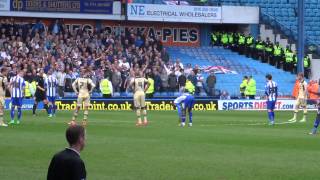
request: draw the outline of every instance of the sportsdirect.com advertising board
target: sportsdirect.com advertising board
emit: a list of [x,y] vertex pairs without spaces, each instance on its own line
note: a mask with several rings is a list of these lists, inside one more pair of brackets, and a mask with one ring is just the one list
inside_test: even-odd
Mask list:
[[[218,103],[218,110],[266,110],[267,106],[267,104],[266,100],[219,100]],[[296,101],[294,100],[287,99],[281,100],[277,100],[275,108],[277,110],[293,110],[295,106]],[[310,101],[308,101],[308,109],[316,109],[314,102]]]

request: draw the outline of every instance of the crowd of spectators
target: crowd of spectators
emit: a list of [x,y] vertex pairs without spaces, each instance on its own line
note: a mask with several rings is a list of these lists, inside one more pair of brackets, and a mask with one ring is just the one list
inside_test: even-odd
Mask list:
[[187,80],[190,80],[196,88],[196,93],[198,94],[204,91],[203,87],[204,81],[198,66],[192,67],[189,63],[185,66],[181,63],[179,59],[172,61],[166,49],[157,37],[153,38],[147,37],[139,32],[132,30],[116,33],[110,33],[103,28],[93,30],[82,28],[71,30],[66,27],[62,20],[52,20],[52,23],[47,28],[41,19],[37,19],[32,23],[16,23],[14,19],[6,19],[2,18],[0,21],[0,66],[9,68],[9,78],[15,75],[20,68],[25,71],[25,80],[31,83],[40,71],[46,73],[49,69],[53,69],[55,75],[58,80],[59,84],[58,92],[60,97],[63,97],[65,92],[73,92],[71,84],[79,75],[80,69],[85,68],[90,69],[92,79],[97,85],[95,91],[99,91],[99,81],[106,78],[111,81],[113,88],[113,92],[117,93],[130,91],[129,86],[129,82],[133,76],[134,69],[138,68],[154,79],[154,86],[155,92],[162,92],[167,91],[174,92],[183,90]]

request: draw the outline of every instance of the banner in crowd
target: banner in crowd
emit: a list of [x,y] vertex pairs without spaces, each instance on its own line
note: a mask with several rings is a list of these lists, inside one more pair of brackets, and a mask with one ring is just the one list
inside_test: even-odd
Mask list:
[[169,5],[190,5],[189,2],[180,0],[181,1],[175,0],[169,0],[167,1],[163,1],[164,4]]
[[80,13],[103,14],[112,14],[113,4],[113,0],[12,0],[10,4],[10,10],[13,11],[17,11],[40,12],[54,12],[75,13]]
[[202,69],[202,70],[207,73],[211,73],[212,72],[216,74],[239,74],[235,71],[234,71],[222,66],[204,66],[200,68]]
[[[158,37],[162,42],[166,46],[189,46],[196,47],[200,46],[200,26],[196,24],[191,25],[189,24],[163,23],[147,22],[143,23],[139,22],[129,22],[107,21],[81,20],[72,19],[65,19],[61,22],[64,23],[69,30],[82,29],[82,30],[86,29],[93,32],[95,28],[100,27],[105,29],[109,33],[118,35],[122,32],[127,32],[132,31],[135,33],[144,35],[151,38]],[[26,18],[15,18],[15,22],[24,23],[35,23],[34,19]],[[42,22],[45,24],[46,28],[55,20],[51,19],[42,19]]]
[[172,6],[157,4],[144,4],[132,3],[128,4],[127,11],[128,20],[147,21],[159,21],[164,22],[162,21],[173,22],[183,22],[204,23],[220,23],[221,21],[222,12],[221,7],[207,6],[192,6],[172,5]]
[[[133,110],[133,101],[129,99],[93,99],[89,108],[89,110],[115,111]],[[174,99],[153,99],[151,100],[146,100],[146,106],[147,110],[168,111],[177,110],[173,103]],[[217,100],[197,100],[193,110],[198,111],[213,111],[217,110]],[[62,99],[56,101],[57,110],[74,110],[76,107],[76,99]],[[27,110],[31,110],[33,106],[34,100],[32,99],[24,99],[22,109]],[[11,109],[11,103],[8,98],[6,101],[5,109]],[[43,110],[43,104],[39,102],[38,108]]]
[[[218,110],[266,110],[267,107],[266,100],[219,100],[218,103]],[[277,100],[275,109],[278,110],[293,110],[295,106],[296,101],[294,100],[285,99],[283,100]],[[308,101],[308,109],[313,110],[317,109],[313,101]]]
[[10,0],[0,0],[0,11],[9,11],[10,9]]

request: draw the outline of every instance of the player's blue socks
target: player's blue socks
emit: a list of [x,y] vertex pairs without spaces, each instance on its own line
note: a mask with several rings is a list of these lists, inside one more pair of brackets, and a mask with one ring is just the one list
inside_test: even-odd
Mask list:
[[189,111],[189,123],[192,123],[193,115],[192,111]]
[[320,119],[316,119],[314,122],[314,128],[312,130],[312,134],[316,134],[317,130],[318,127],[320,123]]
[[10,117],[11,115],[11,120],[14,120],[15,114],[15,106],[12,106],[11,108]]
[[56,107],[57,109],[56,105],[53,105],[52,108],[52,114],[54,115],[56,112]]
[[274,119],[275,115],[273,111],[271,112],[268,111],[268,115],[270,123],[274,123]]
[[185,123],[186,118],[187,117],[183,116],[180,118],[182,119],[182,123]]
[[22,114],[21,107],[18,107],[18,120],[20,121]]
[[51,115],[52,111],[52,105],[49,105],[48,110],[48,115]]
[[179,117],[181,117],[181,106],[180,105],[176,105]]
[[318,127],[320,123],[320,119],[316,119],[314,123],[314,128],[318,128]]

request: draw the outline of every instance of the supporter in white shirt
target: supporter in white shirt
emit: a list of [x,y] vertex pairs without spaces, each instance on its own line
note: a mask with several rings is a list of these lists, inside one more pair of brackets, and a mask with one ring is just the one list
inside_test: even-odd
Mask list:
[[186,76],[188,77],[191,73],[193,69],[191,65],[192,64],[187,64],[186,68],[184,70]]
[[3,59],[7,58],[7,54],[5,50],[3,49],[1,49],[0,54],[0,55]]
[[124,70],[126,71],[130,69],[130,65],[129,62],[127,62],[126,58],[121,58],[123,59],[119,61],[119,67],[120,67]]
[[176,67],[180,66],[181,69],[184,69],[184,67],[179,58],[178,58],[174,64],[174,67]]
[[197,80],[196,87],[196,94],[200,94],[198,93],[202,92],[203,86],[204,77],[202,75],[200,71],[199,71],[196,76]]
[[178,80],[179,76],[183,73],[181,73],[181,68],[176,68],[175,70],[175,74]]
[[66,79],[66,73],[62,70],[64,69],[60,69],[56,74],[56,78],[58,81],[58,93],[60,97],[64,97],[64,91]]

